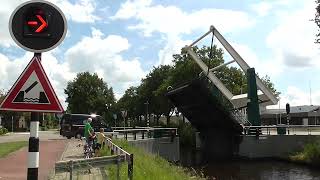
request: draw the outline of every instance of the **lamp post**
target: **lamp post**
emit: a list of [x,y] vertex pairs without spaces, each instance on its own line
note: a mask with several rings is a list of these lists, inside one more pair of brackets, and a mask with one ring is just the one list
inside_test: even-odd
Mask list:
[[146,117],[147,123],[147,127],[149,127],[149,117],[148,108],[149,102],[148,101],[144,103],[146,106]]

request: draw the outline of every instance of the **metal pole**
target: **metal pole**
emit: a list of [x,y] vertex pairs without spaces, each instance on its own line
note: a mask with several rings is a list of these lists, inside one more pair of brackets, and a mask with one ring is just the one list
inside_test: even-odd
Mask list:
[[287,127],[288,125],[287,132],[289,136],[289,114],[287,114]]
[[39,157],[39,139],[38,135],[39,125],[39,113],[37,112],[32,112],[31,114],[30,131],[29,144],[28,164],[27,179],[30,180],[37,180],[38,178]]
[[[38,135],[39,127],[39,112],[31,112],[30,132],[29,142],[28,155],[28,165],[27,176],[27,180],[37,180],[38,178],[39,158],[39,133]],[[41,53],[35,53],[34,56],[38,57],[39,61],[41,60]]]
[[146,104],[146,115],[147,127],[149,127],[149,117],[148,108],[149,102],[148,101],[144,104]]
[[12,134],[13,132],[13,115],[12,118],[12,124],[11,122],[12,128],[11,127],[12,130]]

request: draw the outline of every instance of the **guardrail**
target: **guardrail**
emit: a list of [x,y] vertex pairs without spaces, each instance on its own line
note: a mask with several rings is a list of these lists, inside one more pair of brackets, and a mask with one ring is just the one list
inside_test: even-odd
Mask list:
[[244,130],[244,135],[250,135],[254,135],[253,133],[249,134],[251,133],[249,132],[255,132],[255,134],[256,135],[265,134],[270,135],[275,132],[277,133],[275,134],[279,134],[283,135],[286,134],[288,135],[293,134],[297,135],[298,134],[302,134],[307,133],[309,136],[312,133],[320,135],[320,125],[288,125],[282,124],[284,125],[276,125],[256,126],[243,126]]
[[151,138],[152,138],[170,137],[172,142],[177,135],[177,128],[153,128],[149,127],[151,128],[138,128],[122,130],[114,130],[114,132],[116,132],[124,136],[125,139],[128,140],[128,135],[132,135],[132,139],[135,140],[139,139],[139,136],[137,135],[141,135],[140,139]]
[[76,160],[62,161],[56,162],[55,167],[55,173],[59,173],[68,172],[70,173],[70,180],[72,180],[73,176],[73,172],[76,170],[85,170],[93,168],[105,167],[106,165],[115,164],[117,165],[117,179],[119,180],[120,178],[120,163],[125,162],[129,163],[128,164],[128,179],[131,180],[133,179],[133,154],[131,154],[127,152],[112,142],[111,139],[107,138],[106,141],[106,145],[110,148],[111,154],[111,156],[101,157],[92,158],[88,159],[80,159]]

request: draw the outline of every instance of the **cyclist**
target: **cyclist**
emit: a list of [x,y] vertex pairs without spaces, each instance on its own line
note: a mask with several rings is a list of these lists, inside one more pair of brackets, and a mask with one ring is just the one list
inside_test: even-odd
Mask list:
[[84,135],[86,139],[86,141],[89,145],[90,137],[94,136],[93,135],[93,129],[91,125],[92,119],[90,118],[88,118],[86,124],[85,123]]
[[[93,153],[93,149],[94,149],[93,145],[95,136],[94,130],[91,126],[92,119],[90,118],[89,117],[85,125],[84,134],[86,141],[86,145],[85,143],[84,149],[85,157],[87,153]],[[89,156],[91,156],[90,154]]]

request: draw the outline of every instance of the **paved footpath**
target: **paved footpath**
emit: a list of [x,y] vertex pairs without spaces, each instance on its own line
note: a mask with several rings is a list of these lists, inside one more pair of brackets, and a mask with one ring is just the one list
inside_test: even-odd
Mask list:
[[[28,147],[25,147],[9,155],[4,158],[0,158],[0,180],[25,180],[27,173],[27,161]],[[47,179],[49,174],[53,169],[56,161],[59,161],[61,156],[65,149],[66,143],[67,145],[67,140],[60,139],[62,140],[52,140],[40,141],[40,147],[39,152],[40,150],[39,173],[39,180]]]
[[[83,159],[83,148],[84,142],[76,139],[71,139],[66,146],[66,150],[64,152],[61,157],[61,160],[65,161],[72,160]],[[73,174],[73,178],[75,179],[84,180],[107,180],[107,172],[105,168],[93,168],[89,170],[91,171],[86,170],[82,170],[78,171],[76,169]],[[55,176],[50,179],[52,180],[69,180],[70,173],[59,173],[54,175]]]

